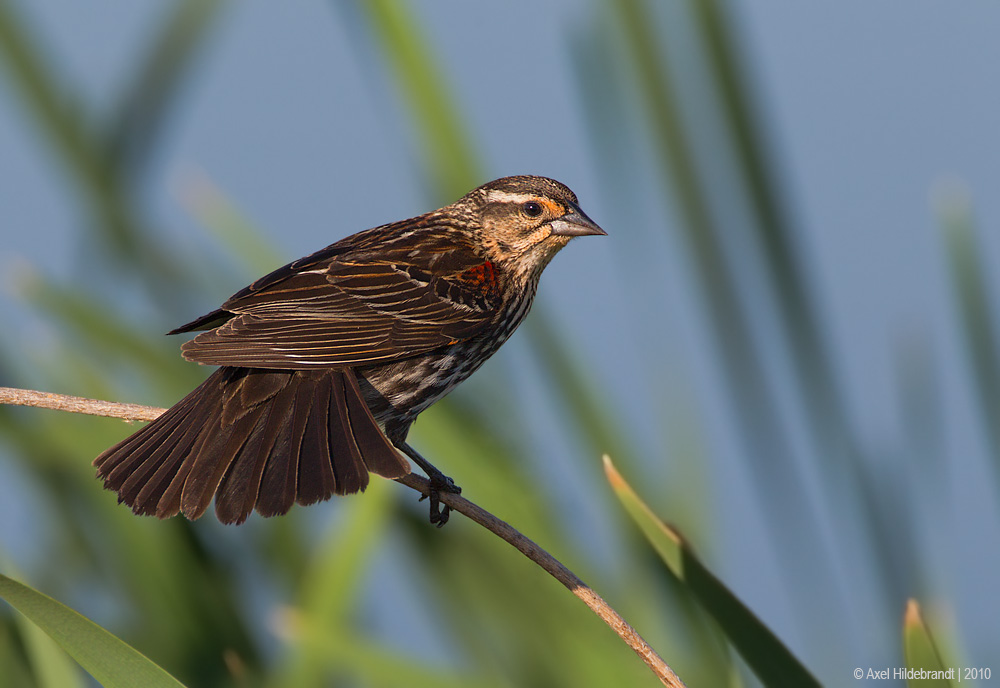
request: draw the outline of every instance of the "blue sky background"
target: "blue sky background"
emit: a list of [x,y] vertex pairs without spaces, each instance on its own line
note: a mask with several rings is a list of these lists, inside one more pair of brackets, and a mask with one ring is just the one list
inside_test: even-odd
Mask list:
[[[866,445],[896,457],[881,476],[887,489],[899,480],[915,484],[925,507],[917,516],[925,566],[940,597],[928,603],[968,650],[968,665],[988,665],[1000,637],[995,572],[1000,569],[1000,514],[984,439],[976,426],[942,246],[941,204],[969,201],[998,298],[1000,179],[999,3],[734,2],[747,65],[778,163],[845,397]],[[796,602],[782,593],[780,565],[759,555],[766,528],[747,484],[755,462],[736,446],[683,246],[674,235],[678,217],[655,178],[656,167],[642,139],[640,113],[624,113],[611,140],[593,144],[593,114],[607,108],[615,92],[595,93],[571,56],[594,50],[608,29],[598,4],[565,0],[492,6],[451,1],[413,4],[478,147],[488,178],[519,173],[545,174],[569,184],[610,237],[574,242],[546,271],[538,312],[560,325],[611,405],[632,420],[658,480],[670,481],[668,446],[679,441],[659,420],[663,409],[690,406],[709,450],[704,512],[713,533],[704,546],[715,570],[785,638],[796,638]],[[419,162],[423,153],[353,4],[271,3],[253,0],[230,5],[190,82],[144,188],[160,231],[173,242],[213,250],[191,208],[192,189],[209,182],[241,209],[279,251],[275,266],[364,228],[424,212],[437,204]],[[0,265],[4,348],[29,353],[55,335],[44,320],[27,311],[16,293],[24,269],[85,281],[91,271],[75,191],[12,96],[6,75],[0,70]],[[129,63],[164,4],[44,1],[21,3],[73,87],[93,103],[112,103],[135,66]],[[559,416],[533,384],[522,335],[483,370],[483,381],[508,376],[521,392],[527,432],[547,461],[536,469],[542,477],[580,461],[570,439],[546,435],[547,421]],[[900,413],[899,371],[915,360],[938,387],[944,475],[922,476],[915,458],[899,454],[917,432]],[[851,633],[831,636],[845,665],[886,664],[893,629],[869,624],[863,603],[839,612]],[[578,537],[601,559],[603,527],[587,496],[601,484],[597,457],[589,457],[574,486],[557,496],[578,519]],[[697,63],[680,72],[692,117],[704,119],[698,147],[713,148],[711,97],[700,85]],[[135,308],[143,326],[164,331],[179,322],[154,299]],[[185,319],[208,311],[256,275],[242,275],[191,305]],[[681,56],[686,45],[683,24],[667,6],[661,26]],[[873,596],[844,560],[835,575],[852,596]],[[29,506],[0,484],[0,514],[8,523]],[[0,528],[0,548],[30,559],[31,544]],[[787,418],[797,413],[778,364],[771,373]],[[703,172],[725,189],[733,171],[707,163]],[[836,544],[839,522],[827,514],[820,537]],[[739,227],[742,210],[735,202],[715,209]],[[652,483],[646,496],[662,513],[671,511]],[[761,311],[757,335],[768,344],[768,315]],[[752,306],[757,296],[750,276],[745,294]],[[733,256],[739,262],[739,232],[734,230]]]

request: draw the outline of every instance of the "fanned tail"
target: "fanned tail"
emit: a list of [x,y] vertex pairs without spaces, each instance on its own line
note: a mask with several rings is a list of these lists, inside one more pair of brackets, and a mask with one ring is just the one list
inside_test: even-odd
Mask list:
[[223,367],[159,418],[95,458],[98,475],[135,513],[166,518],[182,513],[191,520],[202,516],[214,497],[217,517],[224,523],[243,523],[254,508],[263,516],[285,514],[295,502],[303,505],[366,489],[369,472],[388,478],[398,478],[410,472],[409,464],[385,437],[362,397],[352,370],[292,371]]

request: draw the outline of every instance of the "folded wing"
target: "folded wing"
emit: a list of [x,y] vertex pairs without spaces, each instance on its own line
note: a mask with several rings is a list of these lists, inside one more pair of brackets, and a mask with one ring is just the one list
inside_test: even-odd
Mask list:
[[336,244],[306,258],[286,265],[234,295],[218,310],[174,331],[179,333],[213,326],[181,347],[186,359],[212,365],[286,369],[368,365],[406,358],[461,341],[476,334],[492,320],[499,300],[496,271],[491,263],[450,235],[447,242],[421,241],[417,231],[405,239],[381,243],[371,251],[372,235],[359,235],[365,242],[359,246]]

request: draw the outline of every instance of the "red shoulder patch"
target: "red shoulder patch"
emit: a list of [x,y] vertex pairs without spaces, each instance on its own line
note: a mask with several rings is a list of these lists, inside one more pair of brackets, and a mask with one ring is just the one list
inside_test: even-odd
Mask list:
[[487,260],[485,262],[468,269],[458,275],[459,278],[465,287],[476,292],[488,295],[492,295],[496,293],[498,289],[496,270],[494,265],[491,261]]

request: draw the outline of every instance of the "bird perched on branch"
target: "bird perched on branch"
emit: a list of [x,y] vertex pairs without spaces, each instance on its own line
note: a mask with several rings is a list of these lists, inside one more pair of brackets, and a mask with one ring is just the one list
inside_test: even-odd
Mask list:
[[303,505],[366,489],[369,472],[396,479],[410,472],[407,456],[428,474],[431,484],[431,522],[443,525],[449,513],[436,502],[439,492],[461,490],[405,442],[415,417],[469,376],[507,340],[529,311],[543,268],[574,236],[606,234],[579,208],[576,195],[563,184],[544,177],[516,176],[496,180],[474,190],[452,204],[417,217],[360,232],[272,272],[232,296],[220,308],[169,333],[202,332],[181,347],[186,360],[219,367],[206,381],[150,424],[98,456],[93,463],[105,485],[137,513],[166,518],[181,513],[192,520],[203,515],[214,497],[216,516],[224,523],[243,523],[254,509],[264,517],[286,513],[295,502]]

